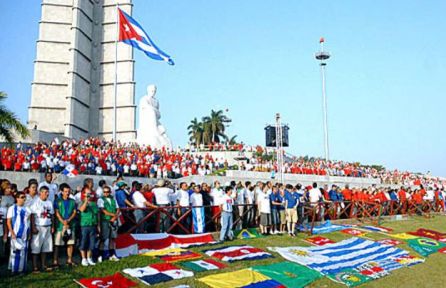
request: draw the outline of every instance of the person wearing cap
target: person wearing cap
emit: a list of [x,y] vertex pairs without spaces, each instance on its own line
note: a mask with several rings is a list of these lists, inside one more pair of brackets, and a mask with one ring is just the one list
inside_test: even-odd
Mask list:
[[54,204],[56,223],[55,245],[53,263],[54,268],[59,266],[59,247],[67,246],[67,265],[73,266],[73,262],[72,259],[75,241],[75,218],[77,213],[75,200],[70,198],[71,189],[69,185],[65,183],[60,185],[61,197],[59,197],[55,200]]
[[34,273],[39,271],[37,262],[40,254],[41,265],[42,269],[50,272],[52,269],[46,266],[46,261],[47,253],[51,253],[53,250],[53,240],[52,235],[54,232],[54,207],[52,202],[48,200],[49,196],[49,188],[46,186],[42,186],[39,190],[39,198],[34,201],[30,208],[32,213],[31,220],[31,227],[33,235],[31,241],[31,248],[33,267]]
[[98,200],[98,207],[100,210],[100,228],[100,239],[101,237],[100,250],[102,251],[101,260],[106,260],[119,261],[115,254],[115,239],[117,238],[118,222],[118,217],[120,213],[120,210],[115,200],[111,194],[111,188],[105,185],[103,188],[103,195]]
[[19,192],[15,195],[16,203],[9,208],[7,212],[7,224],[11,241],[10,257],[9,260],[8,268],[13,273],[20,273],[26,271],[28,250],[28,242],[30,235],[30,226],[31,210],[24,205],[26,198],[25,194],[23,192]]
[[[118,181],[116,184],[117,189],[115,191],[115,197],[117,204],[120,209],[127,208],[133,208],[134,206],[130,200],[130,192],[125,188],[127,188],[127,184],[123,181]],[[123,225],[119,227],[119,233],[128,231],[133,225],[134,221],[134,216],[132,212],[133,211],[129,211],[123,210],[125,211],[121,211],[123,217],[124,217],[125,221]]]

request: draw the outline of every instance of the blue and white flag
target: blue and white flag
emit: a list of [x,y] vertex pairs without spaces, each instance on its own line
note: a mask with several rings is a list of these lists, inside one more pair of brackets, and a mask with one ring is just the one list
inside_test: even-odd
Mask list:
[[170,56],[165,53],[158,48],[153,42],[138,22],[137,22],[130,16],[122,10],[118,8],[119,16],[119,40],[138,49],[142,51],[149,57],[155,60],[159,60],[164,61],[171,65],[174,65],[174,63]]
[[194,207],[196,208],[192,208],[193,225],[193,229],[194,233],[204,233],[205,229],[205,220],[204,207]]
[[378,261],[395,258],[409,254],[408,252],[399,248],[360,238],[351,238],[337,243],[324,245],[319,247],[275,247],[269,249],[278,253],[287,260],[301,264],[318,271],[325,275],[330,274],[334,274],[346,269],[353,269],[372,261],[376,262]]

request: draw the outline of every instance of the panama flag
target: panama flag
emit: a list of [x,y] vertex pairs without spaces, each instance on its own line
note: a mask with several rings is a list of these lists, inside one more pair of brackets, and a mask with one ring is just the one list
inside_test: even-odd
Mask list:
[[178,279],[189,277],[193,277],[194,273],[189,271],[183,270],[171,264],[167,263],[155,263],[157,264],[152,264],[145,267],[137,268],[128,268],[123,270],[123,272],[129,275],[138,279],[142,282],[147,285],[152,285],[173,280]]
[[60,173],[70,178],[74,178],[74,177],[78,176],[79,172],[76,170],[74,165],[71,164],[69,165]]
[[130,16],[118,7],[119,17],[119,40],[138,49],[142,51],[149,57],[155,60],[159,60],[164,61],[171,65],[174,65],[174,63],[170,56],[165,53],[158,48],[153,42],[138,22],[137,22]]

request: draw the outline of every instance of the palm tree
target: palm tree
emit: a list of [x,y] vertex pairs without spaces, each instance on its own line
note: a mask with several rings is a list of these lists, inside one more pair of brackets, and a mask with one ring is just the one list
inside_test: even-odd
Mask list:
[[226,139],[228,144],[231,145],[237,144],[236,137],[238,136],[236,135],[232,136],[231,138],[227,137]]
[[203,117],[203,123],[207,124],[207,128],[211,131],[208,132],[211,134],[211,141],[208,142],[215,142],[220,143],[220,137],[226,138],[225,131],[225,124],[231,122],[231,118],[230,120],[226,115],[224,115],[222,110],[218,110],[218,111],[211,110],[211,115],[209,116]]
[[197,118],[194,118],[191,122],[191,124],[186,128],[189,130],[188,135],[190,135],[190,141],[195,143],[196,146],[200,145],[203,139],[203,123],[198,121]]
[[0,91],[0,136],[4,138],[6,142],[11,143],[14,141],[14,137],[13,132],[15,132],[23,138],[29,136],[29,132],[27,128],[20,121],[17,116],[6,107],[3,102],[7,97],[7,93]]

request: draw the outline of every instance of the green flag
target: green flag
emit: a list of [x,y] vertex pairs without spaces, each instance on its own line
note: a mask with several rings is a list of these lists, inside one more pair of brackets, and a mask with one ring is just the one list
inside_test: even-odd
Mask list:
[[352,269],[346,269],[346,270],[333,274],[329,274],[328,277],[334,281],[337,282],[347,285],[349,287],[354,287],[362,284],[369,281],[373,280],[374,279],[359,273],[359,272]]
[[259,238],[263,237],[261,234],[260,235],[256,229],[257,228],[250,228],[246,229],[243,229],[234,231],[235,238],[238,239],[244,239]]
[[268,265],[256,266],[252,267],[252,269],[273,279],[287,287],[304,287],[316,280],[322,277],[322,276],[319,272],[298,264],[285,261],[287,262],[281,262]]
[[415,251],[419,254],[425,257],[426,257],[436,252],[440,249],[446,247],[446,244],[432,239],[424,238],[416,238],[418,239],[413,239],[407,240],[408,245]]

